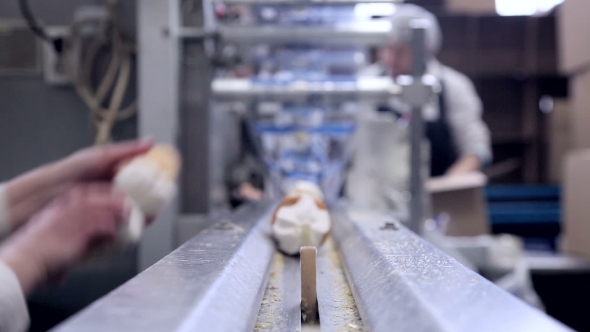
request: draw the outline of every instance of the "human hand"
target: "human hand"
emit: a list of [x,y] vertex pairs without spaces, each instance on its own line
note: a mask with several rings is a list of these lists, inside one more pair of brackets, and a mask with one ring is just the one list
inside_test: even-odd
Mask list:
[[239,188],[239,193],[240,197],[248,201],[260,201],[263,197],[263,192],[257,188],[255,187],[250,183],[246,182],[247,183],[242,183]]
[[57,163],[56,167],[60,178],[65,182],[93,181],[108,180],[112,179],[121,163],[141,154],[146,153],[153,145],[152,140],[142,140],[87,148],[75,153],[61,161]]
[[480,160],[477,156],[473,155],[466,155],[455,162],[447,171],[445,175],[451,177],[466,175],[476,171],[480,170],[482,165]]
[[77,183],[106,180],[110,181],[120,164],[129,159],[148,151],[152,145],[152,141],[135,141],[88,148],[80,151],[62,160],[39,168],[21,176],[9,182],[6,189],[7,200],[12,228],[16,228],[22,225],[34,214],[54,198],[66,192]]
[[117,236],[119,227],[123,221],[127,219],[125,207],[125,196],[114,192],[109,184],[96,183],[76,186],[65,194],[57,198],[40,212],[34,216],[26,226],[21,229],[0,248],[0,260],[4,261],[16,274],[25,293],[29,292],[38,284],[52,277],[65,271],[82,258],[93,248],[113,241]]

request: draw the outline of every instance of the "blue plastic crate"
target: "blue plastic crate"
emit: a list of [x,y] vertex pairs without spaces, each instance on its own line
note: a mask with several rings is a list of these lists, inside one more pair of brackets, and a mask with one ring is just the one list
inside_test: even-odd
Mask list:
[[540,200],[547,201],[559,201],[561,196],[561,189],[559,186],[547,185],[491,185],[486,188],[486,194],[488,201],[492,202],[505,201],[536,201]]

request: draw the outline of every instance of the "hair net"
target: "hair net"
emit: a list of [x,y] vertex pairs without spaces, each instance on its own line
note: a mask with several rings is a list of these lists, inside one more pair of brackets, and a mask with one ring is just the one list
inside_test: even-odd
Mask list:
[[442,42],[442,35],[440,26],[438,21],[434,14],[419,6],[411,4],[402,4],[397,6],[395,11],[391,18],[392,30],[390,40],[394,42],[411,42],[412,38],[412,30],[410,27],[410,22],[415,19],[425,20],[429,23],[426,29],[425,43],[426,51],[431,54],[436,54],[440,50]]

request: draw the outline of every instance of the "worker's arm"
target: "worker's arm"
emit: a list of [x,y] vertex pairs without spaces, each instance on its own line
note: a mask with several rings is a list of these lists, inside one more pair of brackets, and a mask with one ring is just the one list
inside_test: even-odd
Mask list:
[[448,120],[459,156],[458,161],[447,171],[447,175],[454,175],[463,174],[479,170],[485,165],[491,162],[492,157],[491,146],[491,136],[488,128],[482,119],[483,111],[482,103],[472,83],[467,77],[462,74],[450,69],[445,69],[444,78]]
[[0,260],[0,331],[5,332],[23,332],[27,330],[29,323],[29,317],[25,297],[20,285],[19,280],[13,270]]
[[[0,331],[5,332],[25,332],[29,324],[29,317],[25,298],[18,278],[12,269],[0,260]],[[0,231],[8,231],[11,227],[8,216],[8,210],[6,200],[6,186],[0,183]]]
[[258,201],[262,198],[264,194],[262,189],[264,185],[263,180],[264,176],[264,172],[261,166],[253,155],[248,154],[239,162],[231,166],[229,171],[227,184],[231,197],[236,203],[241,202]]
[[85,257],[94,246],[114,241],[121,223],[126,219],[125,198],[122,194],[114,193],[109,184],[85,184],[76,186],[67,193],[60,196],[34,216],[25,226],[21,228],[0,246],[0,332],[25,332],[29,321],[25,300],[25,296],[41,283],[56,276],[60,276],[78,261]]
[[480,170],[482,165],[480,158],[474,155],[467,155],[462,157],[458,160],[447,170],[446,175],[449,176],[453,176],[462,175]]

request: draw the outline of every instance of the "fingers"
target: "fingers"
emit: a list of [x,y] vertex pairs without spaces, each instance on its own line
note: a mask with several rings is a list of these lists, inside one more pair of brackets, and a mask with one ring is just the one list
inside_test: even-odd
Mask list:
[[116,222],[116,227],[127,218],[128,213],[126,203],[126,196],[120,192],[113,191],[111,184],[99,183],[83,186],[83,190],[85,190],[83,198],[85,200],[84,204],[90,208],[95,210],[108,212],[113,217]]
[[151,149],[154,143],[150,140],[142,140],[138,141],[114,144],[94,149],[100,149],[101,163],[104,163],[112,165],[144,153]]
[[[26,227],[21,228],[18,233],[11,237],[11,242],[6,245],[19,255],[13,260],[18,264],[24,262],[28,263],[19,271],[19,265],[15,265],[13,270],[17,271],[24,290],[29,291],[38,283],[50,276],[52,272],[67,269],[81,259],[96,245],[107,245],[117,238],[122,222],[126,220],[125,209],[125,196],[120,193],[113,192],[111,186],[107,183],[89,183],[75,186],[59,196],[35,215]],[[43,204],[42,200],[35,199],[35,203]]]
[[65,196],[69,198],[74,198],[80,200],[86,200],[93,197],[105,197],[110,196],[114,198],[120,199],[124,199],[124,194],[114,191],[111,183],[107,182],[92,182],[90,183],[84,183],[73,186],[67,193]]
[[92,183],[74,186],[68,193],[57,198],[54,203],[68,208],[80,210],[80,214],[84,216],[84,220],[83,227],[93,227],[95,220],[99,223],[105,220],[113,220],[113,224],[116,229],[122,222],[127,219],[129,213],[126,204],[126,196],[119,192],[114,192],[110,183]]
[[14,227],[17,228],[23,224],[33,215],[39,211],[56,197],[68,192],[72,186],[69,183],[44,190],[38,191],[25,199],[18,200],[13,202],[10,207],[11,217],[14,223]]
[[89,220],[86,224],[88,233],[91,238],[114,238],[118,231],[120,218],[116,215],[116,211],[103,209],[99,211],[95,211]]
[[112,193],[110,194],[90,194],[87,199],[87,203],[91,208],[104,211],[108,211],[115,219],[117,223],[121,223],[126,217],[127,212],[125,201],[125,197],[120,194]]
[[152,140],[141,140],[96,147],[85,149],[76,153],[62,162],[58,164],[58,175],[61,180],[65,182],[93,181],[104,180],[110,180],[114,174],[116,166],[124,161],[149,151],[153,145]]

